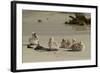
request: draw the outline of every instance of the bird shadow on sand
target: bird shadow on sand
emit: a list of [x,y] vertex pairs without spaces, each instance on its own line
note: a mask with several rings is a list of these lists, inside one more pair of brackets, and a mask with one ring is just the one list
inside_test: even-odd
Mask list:
[[34,48],[30,48],[26,47],[29,49],[32,49],[36,51],[43,52],[47,52],[58,51],[58,49],[52,48],[53,49],[42,47],[44,46],[37,46],[37,47],[33,49]]
[[46,52],[58,51],[58,49],[54,49],[53,47],[53,49],[45,48],[36,48],[33,50],[37,51]]
[[[32,47],[29,48],[28,46],[27,49],[31,49],[39,52],[48,52],[59,51],[59,49],[53,48],[49,49],[51,48],[46,48],[42,46],[37,46],[37,47],[33,49]],[[71,52],[80,52],[82,50],[80,49],[67,49],[61,48],[64,50],[62,51]]]
[[65,51],[72,52],[80,52],[82,50],[67,50]]

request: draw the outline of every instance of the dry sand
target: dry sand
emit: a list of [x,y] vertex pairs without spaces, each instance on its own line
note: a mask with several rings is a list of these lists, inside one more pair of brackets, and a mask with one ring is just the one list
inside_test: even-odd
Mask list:
[[[66,51],[62,48],[59,48],[59,51],[52,52],[42,51],[36,51],[33,49],[31,49],[27,48],[24,44],[23,47],[23,54],[22,52],[23,56],[23,62],[25,63],[38,62],[53,61],[57,61],[72,60],[81,60],[90,59],[91,55],[90,57],[90,36],[88,35],[77,35],[69,36],[65,35],[67,36],[54,36],[57,43],[60,44],[62,38],[69,39],[71,40],[72,38],[76,38],[79,42],[80,40],[84,42],[85,46],[85,49],[81,50],[83,51],[72,52]],[[47,47],[47,43],[50,36],[40,36],[40,44],[45,47]],[[24,37],[26,36],[23,37],[23,38],[25,42],[23,42],[23,44],[26,43],[28,43],[26,39],[28,39],[29,36]]]

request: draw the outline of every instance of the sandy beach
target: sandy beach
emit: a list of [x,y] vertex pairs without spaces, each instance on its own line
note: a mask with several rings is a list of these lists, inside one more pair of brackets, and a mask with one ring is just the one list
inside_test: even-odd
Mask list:
[[[70,39],[70,41],[73,37],[76,38],[79,42],[80,40],[83,41],[85,44],[85,49],[81,50],[83,51],[70,52],[65,49],[61,48],[59,48],[59,50],[54,52],[50,51],[51,52],[43,51],[35,51],[37,50],[27,48],[24,44],[23,47],[23,54],[22,52],[23,56],[23,61],[24,63],[37,62],[53,61],[57,61],[72,60],[83,60],[90,59],[91,55],[90,57],[90,36],[88,35],[77,35],[75,36],[55,36],[55,39],[58,44],[60,44],[61,40],[61,38]],[[45,47],[48,47],[47,44],[49,37],[50,36],[40,36],[40,44]],[[23,39],[25,39],[29,37],[28,35],[27,37],[23,37]],[[26,39],[25,44],[27,42],[28,43]]]
[[[60,61],[77,60],[83,60],[90,59],[91,57],[91,47],[90,43],[91,45],[90,35],[91,37],[90,33],[90,29],[86,30],[80,30],[82,31],[78,30],[78,31],[74,29],[78,29],[73,26],[68,25],[64,24],[64,22],[70,20],[69,16],[71,15],[74,16],[74,14],[66,13],[66,14],[54,12],[45,12],[35,11],[27,10],[23,10],[23,16],[22,25],[23,23],[22,32],[23,30],[22,35],[22,39],[23,37],[22,42],[22,59],[23,63],[41,62],[56,61]],[[77,41],[81,41],[84,42],[85,46],[85,47],[86,48],[81,51],[78,51],[74,52],[76,51],[71,52],[67,51],[66,50],[62,48],[58,48],[59,50],[54,52],[52,51],[46,52],[48,51],[35,51],[34,49],[26,48],[28,47],[24,44],[28,44],[29,42],[28,43],[28,38],[30,37],[32,32],[36,32],[38,34],[39,38],[40,44],[45,47],[49,47],[47,45],[49,38],[53,36],[58,45],[60,45],[60,43],[63,38],[67,40],[67,39],[72,40],[74,37]],[[37,21],[40,19],[43,21],[41,23]],[[79,29],[83,28],[83,26],[78,26]]]

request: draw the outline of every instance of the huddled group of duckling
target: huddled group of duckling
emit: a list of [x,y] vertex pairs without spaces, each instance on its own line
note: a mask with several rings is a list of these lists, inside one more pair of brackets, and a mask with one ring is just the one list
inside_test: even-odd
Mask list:
[[62,48],[67,50],[70,51],[80,51],[84,49],[85,47],[84,43],[81,41],[78,42],[74,39],[73,38],[70,42],[70,40],[65,40],[64,37],[60,43],[60,46],[58,45],[56,41],[55,41],[53,37],[49,38],[48,44],[48,48],[41,45],[40,45],[38,36],[37,35],[35,32],[32,32],[32,37],[29,38],[29,45],[28,43],[27,48],[33,48],[35,50],[39,50],[52,51],[56,51]]

